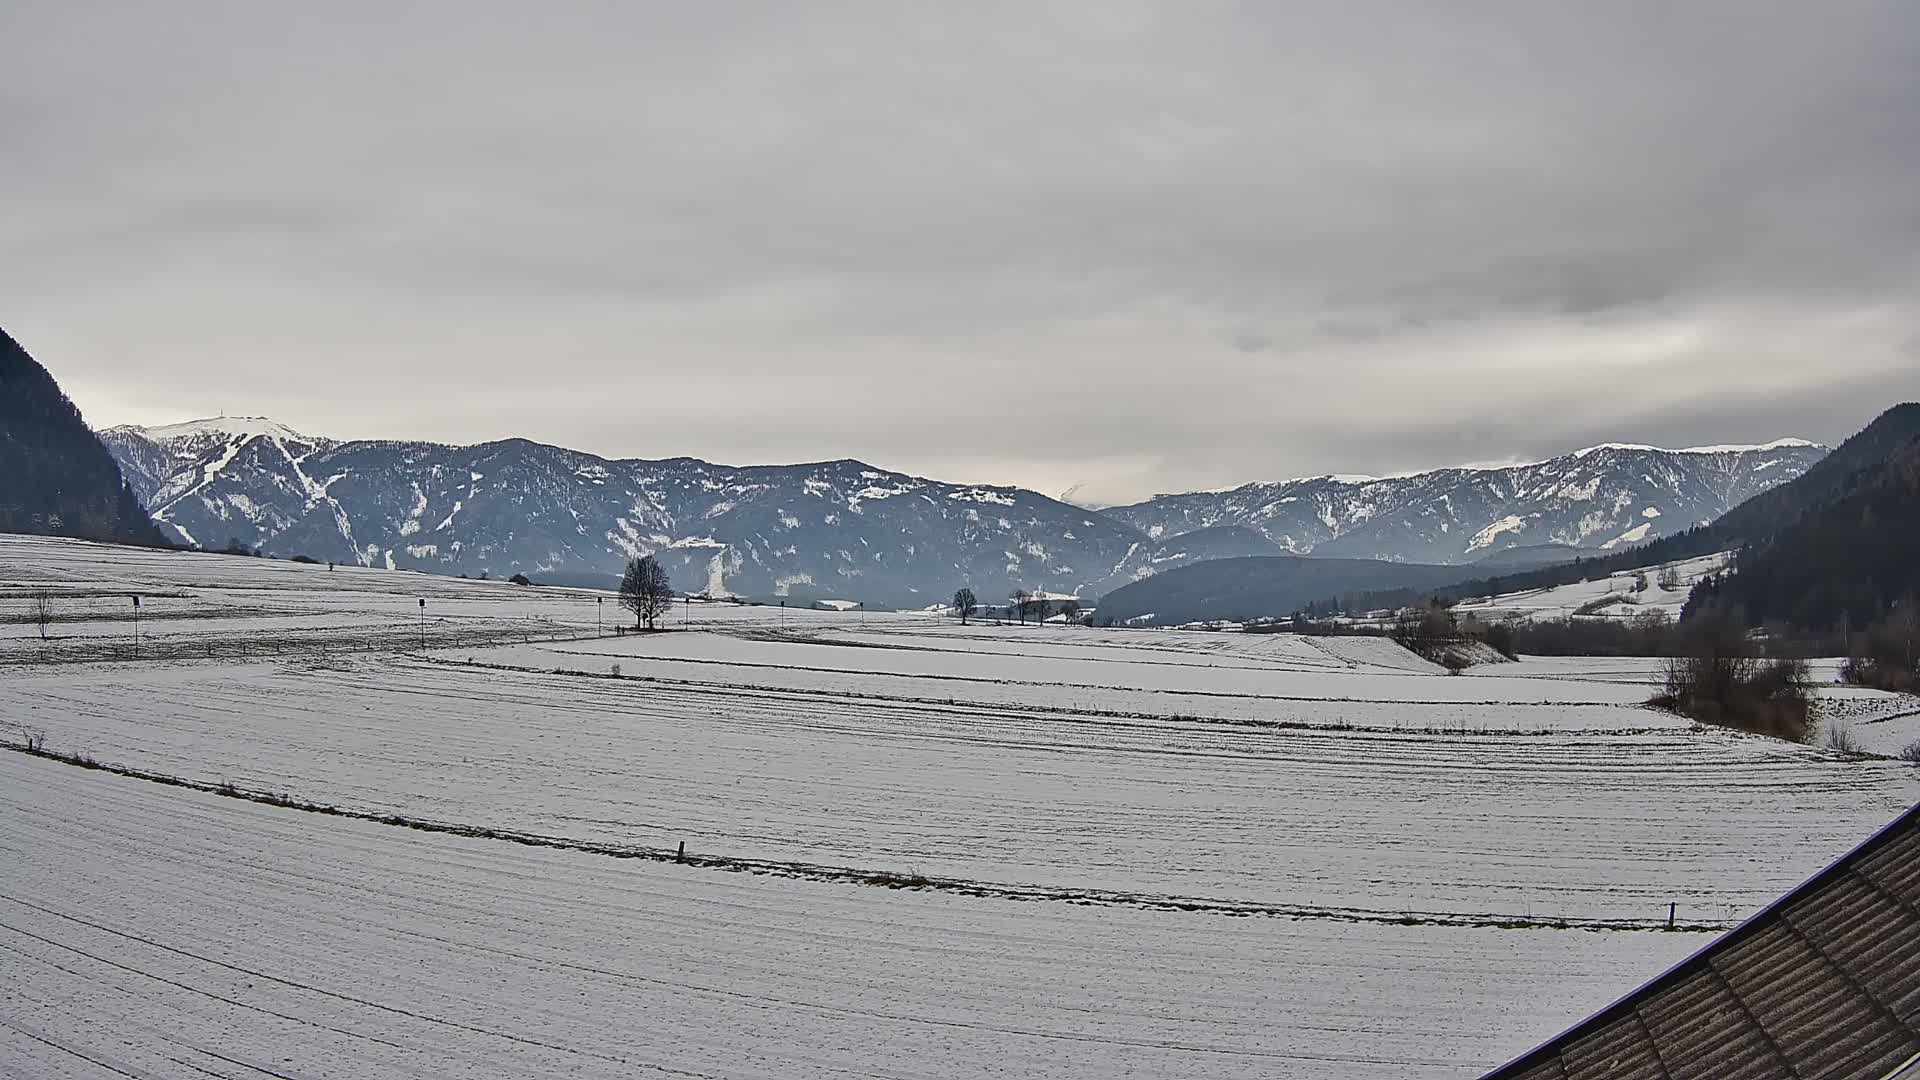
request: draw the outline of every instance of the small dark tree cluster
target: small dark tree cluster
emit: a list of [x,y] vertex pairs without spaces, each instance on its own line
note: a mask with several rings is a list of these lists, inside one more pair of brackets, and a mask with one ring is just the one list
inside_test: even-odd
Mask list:
[[1904,693],[1920,692],[1920,606],[1910,594],[1884,618],[1869,625],[1866,630],[1855,636],[1847,660],[1841,668],[1841,677],[1850,683]]
[[1664,692],[1651,703],[1699,721],[1797,742],[1806,742],[1815,729],[1811,713],[1813,690],[1805,660],[1784,658],[1761,659],[1757,644],[1748,637],[1742,621],[1716,609],[1697,615],[1680,627],[1679,654],[1668,661]]
[[1459,640],[1457,622],[1450,606],[1437,599],[1430,599],[1425,603],[1401,609],[1389,634],[1393,640],[1413,652],[1432,661],[1441,662],[1448,647]]

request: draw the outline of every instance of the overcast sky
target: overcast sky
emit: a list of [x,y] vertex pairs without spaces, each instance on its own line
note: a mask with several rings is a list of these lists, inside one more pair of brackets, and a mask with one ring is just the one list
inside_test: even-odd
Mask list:
[[9,4],[0,84],[0,323],[49,367],[96,426],[257,412],[317,434],[470,441],[519,435],[605,454],[757,463],[846,457],[949,480],[1013,483],[1101,502],[1258,479],[1537,458],[1605,439],[1681,446],[1797,435],[1833,442],[1920,387],[1920,10],[1912,0],[1667,2],[981,3],[45,3]]

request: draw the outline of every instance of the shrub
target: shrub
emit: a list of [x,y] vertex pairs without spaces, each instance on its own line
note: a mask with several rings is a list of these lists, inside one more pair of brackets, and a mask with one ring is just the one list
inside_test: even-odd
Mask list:
[[290,561],[295,563],[317,565],[320,561],[304,554],[296,554],[291,557]]
[[1509,660],[1518,660],[1519,656],[1517,640],[1518,636],[1514,622],[1504,620],[1500,622],[1488,625],[1485,631],[1484,639],[1488,645]]
[[1920,616],[1912,599],[1904,601],[1885,618],[1870,625],[1853,643],[1848,660],[1841,667],[1841,678],[1849,683],[1897,692],[1912,693],[1920,690]]
[[1920,740],[1916,740],[1903,748],[1898,754],[1899,760],[1920,765]]
[[1631,596],[1624,594],[1617,594],[1611,593],[1582,604],[1574,610],[1574,615],[1579,616],[1593,615],[1600,612],[1606,608],[1618,604],[1624,604],[1631,605],[1637,603]]
[[532,585],[532,581],[523,573],[517,573],[508,578],[511,584],[522,586],[528,586]]
[[1850,726],[1830,724],[1825,728],[1824,744],[1827,749],[1848,754],[1861,754],[1862,749]]
[[1805,743],[1814,731],[1811,714],[1813,690],[1807,664],[1803,660],[1783,658],[1762,661],[1738,621],[1709,611],[1682,627],[1680,654],[1668,660],[1664,692],[1650,703],[1702,722]]

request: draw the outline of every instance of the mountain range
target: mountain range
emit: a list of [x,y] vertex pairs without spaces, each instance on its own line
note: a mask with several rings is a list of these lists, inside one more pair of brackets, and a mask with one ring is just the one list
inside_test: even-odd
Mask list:
[[1604,550],[1633,545],[1710,521],[1757,494],[1800,475],[1825,455],[1826,448],[1800,439],[1781,439],[1764,445],[1695,447],[1676,451],[1638,445],[1602,444],[1533,464],[1477,469],[1453,468],[1391,478],[1326,476],[1273,483],[1252,483],[1226,491],[1163,495],[1139,504],[1109,508],[1105,513],[1155,538],[1201,527],[1238,526],[1261,532],[1284,553],[1439,564],[1467,563],[1510,548],[1547,544]]
[[681,590],[755,597],[850,597],[878,605],[924,606],[941,602],[963,583],[988,598],[1020,586],[1092,597],[1164,570],[1213,559],[1286,553],[1440,564],[1491,562],[1508,549],[1604,549],[1633,544],[1708,521],[1752,495],[1803,473],[1826,452],[1805,440],[1679,450],[1609,444],[1531,464],[1489,469],[1447,469],[1396,478],[1323,477],[1161,497],[1095,512],[1016,487],[944,483],[845,460],[796,465],[726,466],[692,459],[618,460],[519,439],[464,446],[408,441],[342,441],[304,434],[263,418],[220,418],[164,427],[117,427],[99,434],[163,530],[182,543],[218,549],[232,541],[282,554],[469,575],[526,573],[537,580],[604,584],[630,555],[655,553]]

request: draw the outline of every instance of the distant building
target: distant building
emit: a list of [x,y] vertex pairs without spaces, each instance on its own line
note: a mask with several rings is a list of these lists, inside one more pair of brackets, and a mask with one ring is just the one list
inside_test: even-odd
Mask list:
[[1827,869],[1661,976],[1529,1054],[1487,1075],[1483,1080],[1667,1080],[1680,1077],[1749,1080],[1804,1077],[1920,1080],[1920,806],[1915,807]]
[[1082,608],[1082,603],[1079,597],[1071,594],[1064,594],[1041,591],[1031,593],[1030,600],[1029,619],[1036,619],[1047,621],[1059,616],[1077,614]]

